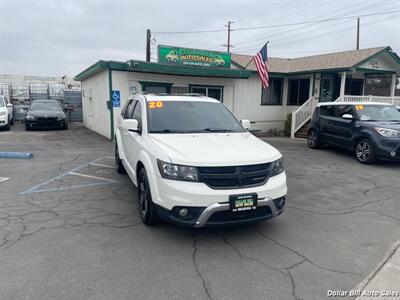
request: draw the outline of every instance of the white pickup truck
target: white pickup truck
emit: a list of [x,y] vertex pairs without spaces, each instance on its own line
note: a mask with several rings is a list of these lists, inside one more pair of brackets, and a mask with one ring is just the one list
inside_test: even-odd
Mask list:
[[7,102],[7,100],[4,96],[0,96],[0,128],[5,128],[3,129],[9,130],[11,125],[13,125],[14,121],[13,110],[13,104]]

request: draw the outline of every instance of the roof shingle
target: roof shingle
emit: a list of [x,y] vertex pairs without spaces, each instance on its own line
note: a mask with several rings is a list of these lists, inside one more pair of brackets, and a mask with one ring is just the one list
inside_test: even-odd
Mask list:
[[[343,69],[350,68],[371,56],[387,48],[388,47],[377,47],[373,48],[364,49],[332,53],[289,59],[270,57],[268,65],[269,67],[269,71],[273,73],[293,73],[306,72],[318,70],[335,69]],[[232,61],[242,67],[246,66],[252,58],[254,56],[238,54],[232,54]],[[246,69],[256,71],[256,66],[252,60]]]

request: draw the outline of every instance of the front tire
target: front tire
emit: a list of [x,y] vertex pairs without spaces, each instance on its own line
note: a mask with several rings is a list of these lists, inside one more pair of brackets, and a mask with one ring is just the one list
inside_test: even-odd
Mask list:
[[141,168],[139,172],[138,179],[138,190],[139,208],[139,212],[141,219],[143,223],[150,226],[159,223],[159,218],[152,200],[149,182],[148,181],[147,174],[144,168]]
[[120,160],[118,146],[117,147],[117,142],[115,142],[115,161],[116,169],[119,174],[126,174],[126,171],[121,159]]
[[307,140],[309,148],[313,149],[317,149],[321,146],[318,134],[316,130],[312,129],[308,132]]
[[361,163],[367,164],[371,164],[375,162],[376,160],[373,145],[368,139],[362,139],[356,143],[355,149],[355,153],[357,160]]

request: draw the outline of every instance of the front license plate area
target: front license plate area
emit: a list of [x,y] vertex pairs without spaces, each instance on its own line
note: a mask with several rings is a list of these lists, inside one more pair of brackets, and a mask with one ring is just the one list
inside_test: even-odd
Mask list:
[[236,212],[244,211],[249,210],[253,210],[257,208],[257,199],[258,197],[256,193],[250,193],[252,194],[247,194],[233,195],[229,196],[230,207],[231,211]]

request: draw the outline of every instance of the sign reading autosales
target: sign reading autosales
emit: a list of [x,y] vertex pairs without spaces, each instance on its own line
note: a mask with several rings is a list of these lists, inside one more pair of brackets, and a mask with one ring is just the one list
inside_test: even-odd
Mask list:
[[158,63],[166,63],[186,65],[202,66],[209,67],[230,68],[231,64],[231,57],[230,53],[187,48],[159,45],[158,48]]

